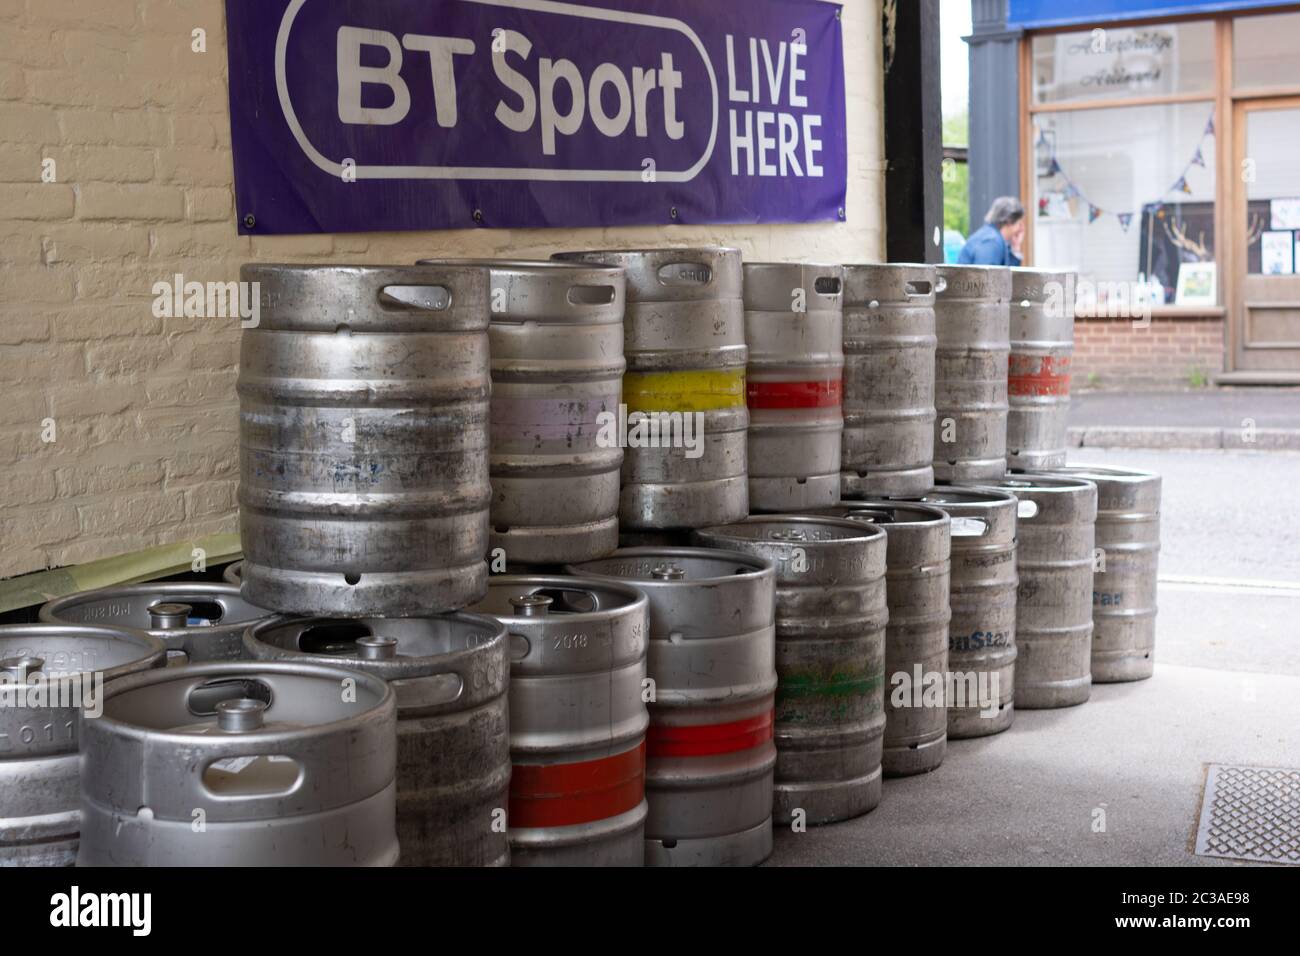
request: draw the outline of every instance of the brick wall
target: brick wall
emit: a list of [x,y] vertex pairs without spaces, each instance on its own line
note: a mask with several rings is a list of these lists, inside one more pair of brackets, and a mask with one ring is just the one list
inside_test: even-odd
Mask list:
[[[234,281],[244,260],[410,262],[420,256],[529,256],[573,246],[717,242],[738,245],[748,258],[876,261],[883,251],[880,0],[847,0],[844,16],[850,182],[845,225],[707,227],[329,235],[274,238],[239,237],[234,224],[223,5],[219,0],[0,0],[0,577],[99,558],[236,528],[238,330],[230,321],[153,317],[152,284],[181,272],[188,281]],[[207,30],[207,53],[191,52],[191,30]],[[55,182],[42,182],[42,162],[54,159]]]
[[1224,325],[1221,317],[1153,317],[1148,328],[1136,327],[1131,320],[1111,318],[1077,318],[1075,324],[1072,381],[1074,387],[1184,387],[1205,382],[1224,368]]

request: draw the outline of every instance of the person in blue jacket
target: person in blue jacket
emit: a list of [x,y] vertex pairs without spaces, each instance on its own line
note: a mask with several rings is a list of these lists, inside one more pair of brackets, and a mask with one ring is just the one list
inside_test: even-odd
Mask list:
[[1021,259],[1017,252],[1021,245],[1025,230],[1025,210],[1020,201],[1014,197],[1005,196],[995,199],[985,217],[985,224],[973,233],[966,242],[958,258],[959,264],[971,264],[1001,266],[1021,266]]

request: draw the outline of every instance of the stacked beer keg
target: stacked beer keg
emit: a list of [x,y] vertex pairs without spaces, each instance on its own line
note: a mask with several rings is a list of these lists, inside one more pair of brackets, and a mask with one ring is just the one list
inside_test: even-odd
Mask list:
[[1067,274],[966,266],[745,263],[733,248],[561,252],[549,261],[423,259],[412,267],[247,265],[242,279],[260,285],[261,323],[243,332],[240,379],[242,563],[226,568],[224,584],[161,582],[68,596],[42,608],[40,626],[0,630],[4,675],[109,676],[101,715],[72,711],[67,738],[0,763],[0,774],[51,781],[51,804],[4,806],[0,855],[48,863],[370,865],[757,865],[772,853],[774,827],[828,824],[869,813],[889,792],[882,778],[935,772],[954,740],[1006,732],[1017,709],[1081,704],[1095,682],[1151,676],[1159,478],[1064,463],[1071,315],[1060,307]]

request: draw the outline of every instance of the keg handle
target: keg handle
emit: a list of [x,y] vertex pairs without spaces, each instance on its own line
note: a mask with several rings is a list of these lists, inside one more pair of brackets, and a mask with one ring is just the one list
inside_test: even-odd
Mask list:
[[940,294],[947,290],[948,283],[947,278],[941,275],[936,277],[936,280],[934,286],[934,294]]
[[878,523],[883,522],[887,523],[892,520],[893,515],[890,511],[881,508],[864,507],[860,508],[854,508],[843,517],[865,523]]
[[610,285],[599,285],[576,283],[569,287],[566,294],[566,301],[571,305],[579,307],[586,306],[606,306],[612,304],[617,296],[616,286]]
[[438,312],[446,311],[452,305],[452,293],[447,287],[438,285],[385,285],[379,291],[378,299],[381,304],[394,307],[400,310],[412,310]]
[[216,716],[220,704],[228,700],[250,699],[260,700],[269,707],[273,703],[274,697],[271,687],[264,681],[256,678],[228,678],[194,682],[186,694],[186,709],[196,717]]
[[1017,519],[1022,520],[1033,519],[1039,512],[1038,503],[1030,499],[1022,499],[1018,498],[1017,513]]
[[843,285],[841,278],[834,276],[820,276],[814,282],[814,292],[822,297],[833,300],[839,299],[842,295]]
[[938,291],[936,284],[925,280],[909,280],[905,285],[905,294],[910,298],[921,298],[928,297]]
[[982,518],[961,516],[951,518],[951,536],[956,537],[981,537],[989,533],[989,523]]
[[676,260],[671,260],[659,266],[655,273],[660,285],[671,286],[707,286],[713,284],[714,274],[712,267],[705,263]]

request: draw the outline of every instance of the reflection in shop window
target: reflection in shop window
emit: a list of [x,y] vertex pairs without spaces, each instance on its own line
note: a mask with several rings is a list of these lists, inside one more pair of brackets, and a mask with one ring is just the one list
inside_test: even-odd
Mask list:
[[1133,27],[1111,26],[1076,32],[1036,35],[1032,41],[1034,101],[1039,104],[1141,96],[1211,92],[1214,82],[1214,24],[1208,20],[1188,23],[1144,25]]
[[1175,303],[1180,269],[1191,264],[1204,285],[1205,264],[1214,264],[1215,128],[1212,103],[1207,102],[1036,113],[1034,117],[1035,171],[1033,266],[1076,269],[1082,279],[1095,283],[1099,308],[1105,308],[1107,287],[1123,282],[1131,302],[1136,290],[1137,304],[1165,305]]
[[1247,197],[1247,273],[1290,277],[1300,271],[1300,162],[1300,107],[1252,110],[1245,117],[1245,153],[1254,173],[1245,183]]
[[1272,87],[1292,87],[1300,85],[1300,55],[1296,54],[1300,42],[1300,12],[1238,17],[1233,22],[1233,47],[1234,51],[1233,86],[1240,91],[1266,89]]

